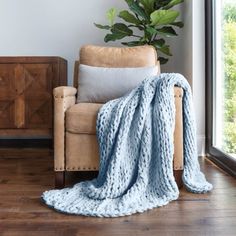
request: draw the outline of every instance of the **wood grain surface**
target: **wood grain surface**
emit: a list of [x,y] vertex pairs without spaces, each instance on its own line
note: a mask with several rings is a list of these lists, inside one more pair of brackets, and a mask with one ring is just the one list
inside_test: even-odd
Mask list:
[[[3,139],[25,138],[52,139],[53,121],[53,97],[52,92],[55,87],[63,85],[67,85],[67,61],[59,57],[0,57],[0,138]],[[0,146],[3,147],[3,146],[0,141]]]
[[[179,199],[163,207],[154,209],[143,213],[125,217],[117,218],[97,218],[80,216],[68,215],[56,212],[43,204],[40,199],[40,196],[43,191],[54,187],[53,157],[50,152],[45,151],[44,155],[40,156],[32,152],[32,158],[0,158],[0,236],[43,235],[43,236],[58,235],[64,235],[71,236],[75,235],[102,236],[143,235],[147,236],[166,235],[191,235],[189,236],[200,235],[236,235],[236,180],[203,158],[201,160],[201,167],[209,180],[214,185],[214,189],[211,193],[205,194],[195,194],[189,193],[182,187]],[[67,185],[71,185],[79,180],[86,178],[84,173],[81,174],[71,173],[68,179]],[[23,157],[22,152],[19,156]]]

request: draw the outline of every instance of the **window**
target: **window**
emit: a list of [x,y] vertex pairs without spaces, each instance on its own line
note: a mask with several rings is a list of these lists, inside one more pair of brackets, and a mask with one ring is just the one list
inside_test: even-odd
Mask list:
[[207,117],[207,151],[210,158],[222,167],[234,175],[236,174],[236,0],[206,0],[206,70],[207,92],[206,96],[207,102],[207,107],[206,111]]

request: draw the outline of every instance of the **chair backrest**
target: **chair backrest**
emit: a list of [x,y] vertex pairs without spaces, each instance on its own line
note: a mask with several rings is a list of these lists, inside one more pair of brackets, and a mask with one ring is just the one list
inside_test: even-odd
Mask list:
[[80,48],[79,60],[75,62],[74,69],[74,87],[78,87],[79,71],[79,63],[91,66],[101,67],[126,68],[131,67],[129,68],[136,67],[145,67],[157,65],[160,66],[159,61],[157,61],[157,54],[155,48],[149,45],[140,46],[132,47],[104,47],[92,45],[86,45]]

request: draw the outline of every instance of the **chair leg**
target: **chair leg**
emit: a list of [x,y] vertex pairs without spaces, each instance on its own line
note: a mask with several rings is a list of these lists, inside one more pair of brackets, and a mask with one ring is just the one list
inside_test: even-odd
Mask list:
[[174,170],[174,176],[178,187],[180,190],[183,186],[182,176],[183,170]]
[[65,187],[65,171],[56,171],[55,174],[55,187],[56,189],[60,189]]

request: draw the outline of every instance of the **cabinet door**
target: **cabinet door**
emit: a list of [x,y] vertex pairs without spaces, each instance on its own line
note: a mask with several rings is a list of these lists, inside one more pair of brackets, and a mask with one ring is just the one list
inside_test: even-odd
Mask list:
[[14,118],[15,104],[16,93],[15,88],[15,64],[0,64],[0,128],[15,128],[15,122]]
[[52,128],[52,109],[53,105],[52,94],[52,64],[24,64],[24,72],[25,84],[24,88],[25,110],[25,117],[26,121],[25,124],[25,128]]

